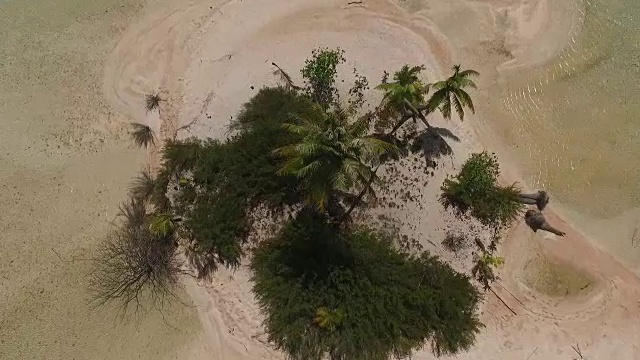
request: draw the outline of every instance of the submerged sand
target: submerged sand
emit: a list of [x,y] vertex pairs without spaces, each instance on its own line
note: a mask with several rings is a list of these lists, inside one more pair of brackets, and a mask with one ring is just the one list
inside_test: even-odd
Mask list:
[[[486,148],[498,151],[505,166],[506,180],[519,180],[516,163],[500,140],[491,134],[485,101],[501,72],[541,65],[560,51],[578,26],[575,9],[569,0],[397,1],[368,0],[350,5],[345,1],[195,1],[180,4],[159,0],[140,6],[99,8],[94,15],[110,32],[105,33],[89,24],[90,15],[74,27],[61,27],[59,38],[69,41],[42,41],[67,56],[37,74],[39,47],[24,56],[34,56],[25,73],[36,71],[32,81],[40,86],[16,92],[20,76],[7,68],[2,90],[9,89],[6,104],[0,104],[3,193],[3,233],[2,288],[2,358],[99,358],[262,359],[280,359],[284,357],[267,344],[245,266],[235,272],[219,271],[212,283],[198,284],[186,279],[186,288],[196,308],[171,306],[164,317],[154,312],[137,324],[119,325],[105,309],[93,313],[86,304],[87,259],[107,230],[131,176],[148,160],[144,152],[132,149],[124,128],[128,121],[146,122],[164,137],[172,136],[179,126],[196,121],[182,136],[194,135],[224,138],[229,119],[261,86],[277,84],[270,65],[273,60],[299,80],[297,71],[313,48],[324,46],[344,48],[348,60],[345,75],[355,66],[375,84],[384,70],[391,71],[406,63],[425,63],[427,81],[443,78],[455,62],[481,71],[476,115],[469,115],[464,123],[434,117],[434,124],[451,129],[463,141],[453,144],[454,156],[442,158],[424,187],[412,189],[413,199],[398,208],[374,210],[400,220],[399,232],[419,240],[429,250],[451,260],[460,269],[469,269],[468,255],[454,256],[439,245],[448,226],[464,231],[474,230],[454,220],[437,204],[436,195],[445,173],[455,171],[471,152]],[[489,293],[481,316],[487,327],[472,350],[457,359],[568,359],[575,355],[570,347],[578,342],[586,358],[635,359],[639,342],[638,278],[552,212],[549,220],[570,231],[565,239],[531,233],[524,225],[512,230],[502,249],[507,262],[495,291],[518,313],[514,315]],[[169,101],[161,116],[144,113],[143,95],[158,89]],[[388,196],[396,196],[401,183],[391,183]],[[426,350],[415,355],[416,360],[433,358]],[[566,282],[548,291],[553,277]],[[408,159],[404,171],[421,160]],[[27,111],[18,104],[37,104]],[[96,14],[118,9],[115,15]],[[17,44],[30,38],[15,38]]]

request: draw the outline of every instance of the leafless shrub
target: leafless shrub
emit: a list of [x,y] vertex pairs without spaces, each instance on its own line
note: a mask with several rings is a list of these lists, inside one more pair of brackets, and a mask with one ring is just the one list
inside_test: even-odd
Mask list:
[[176,257],[176,245],[173,233],[161,236],[150,231],[144,206],[134,201],[130,201],[121,207],[122,222],[115,227],[98,249],[95,270],[92,276],[90,286],[93,296],[93,302],[97,307],[109,303],[115,303],[122,309],[123,314],[131,310],[137,311],[143,309],[161,309],[171,298],[175,298],[175,292],[181,270],[180,265]]

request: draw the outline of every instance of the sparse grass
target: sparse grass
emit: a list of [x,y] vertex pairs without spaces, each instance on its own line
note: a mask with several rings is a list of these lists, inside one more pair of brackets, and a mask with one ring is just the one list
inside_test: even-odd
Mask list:
[[551,259],[543,255],[538,255],[525,266],[523,280],[526,285],[535,290],[543,294],[553,297],[565,297],[578,295],[590,287],[594,280],[590,276],[579,270],[556,260]]

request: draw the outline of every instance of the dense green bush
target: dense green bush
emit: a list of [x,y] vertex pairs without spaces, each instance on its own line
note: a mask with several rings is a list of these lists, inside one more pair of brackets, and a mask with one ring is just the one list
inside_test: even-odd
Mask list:
[[498,185],[499,165],[495,156],[484,152],[474,154],[464,163],[460,171],[455,177],[446,179],[442,187],[441,202],[446,208],[453,208],[459,216],[470,215],[477,219],[483,224],[496,229],[501,229],[508,226],[515,221],[522,210],[523,205],[518,202],[519,192],[515,185],[504,187]]
[[311,58],[306,60],[301,72],[305,82],[305,92],[312,100],[319,104],[325,109],[337,103],[339,98],[338,92],[335,86],[337,71],[337,66],[345,62],[344,51],[340,49],[330,50],[327,48],[319,48],[313,50]]
[[191,259],[201,275],[206,276],[216,269],[218,264],[233,267],[237,265],[242,254],[242,244],[251,228],[248,212],[257,205],[263,205],[274,211],[280,211],[285,206],[302,202],[295,177],[276,175],[281,161],[272,154],[274,150],[295,140],[294,136],[283,129],[283,122],[293,123],[315,108],[308,98],[293,91],[282,88],[264,88],[245,105],[231,127],[236,133],[227,141],[191,139],[166,143],[164,154],[164,164],[159,176],[160,190],[157,196],[159,204],[169,201],[163,194],[171,190],[171,186],[175,186],[172,208],[174,215],[184,218],[182,234],[190,243]]
[[255,253],[252,263],[254,290],[262,310],[267,317],[265,323],[269,339],[293,359],[318,360],[328,356],[332,359],[371,360],[406,356],[429,341],[435,355],[449,354],[468,349],[472,345],[481,325],[476,316],[476,308],[479,296],[467,277],[456,272],[436,258],[425,253],[419,257],[413,257],[395,249],[387,236],[367,230],[342,230],[328,223],[325,217],[309,212],[304,212],[286,226],[274,239],[262,244]]

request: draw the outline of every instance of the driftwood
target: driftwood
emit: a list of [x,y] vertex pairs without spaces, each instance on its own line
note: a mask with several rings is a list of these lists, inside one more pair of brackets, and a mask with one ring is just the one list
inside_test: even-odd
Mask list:
[[528,226],[535,232],[538,230],[542,230],[550,232],[559,236],[564,236],[565,233],[549,225],[544,216],[540,211],[536,210],[528,210],[525,214],[525,221]]
[[531,205],[537,205],[538,210],[542,211],[546,206],[549,202],[549,198],[548,194],[544,191],[538,191],[537,193],[531,194],[520,194],[518,201],[521,203]]

